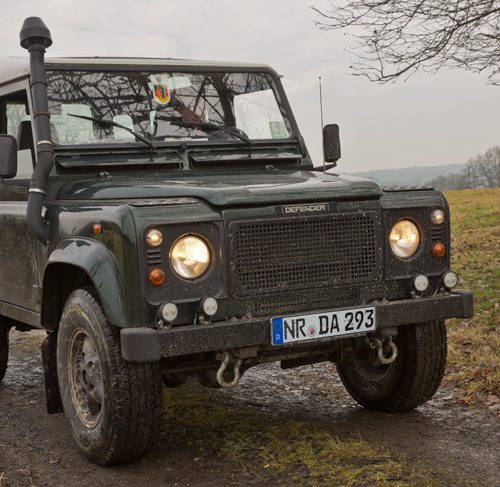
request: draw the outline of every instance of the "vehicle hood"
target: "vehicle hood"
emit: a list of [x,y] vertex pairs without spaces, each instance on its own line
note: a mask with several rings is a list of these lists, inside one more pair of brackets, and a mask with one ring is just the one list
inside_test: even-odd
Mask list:
[[165,175],[153,177],[121,176],[102,179],[86,179],[64,184],[57,193],[56,200],[123,200],[190,197],[202,199],[217,207],[314,201],[374,198],[379,198],[382,192],[378,184],[373,181],[349,176],[340,176],[315,172],[293,171],[267,171],[263,173],[241,174],[242,173],[180,176]]

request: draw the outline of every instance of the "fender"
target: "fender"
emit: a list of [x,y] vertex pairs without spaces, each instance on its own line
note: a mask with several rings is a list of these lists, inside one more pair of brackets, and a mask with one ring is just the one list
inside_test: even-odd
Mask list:
[[69,238],[61,242],[51,254],[45,268],[43,282],[44,288],[48,283],[48,279],[52,266],[59,264],[71,265],[80,269],[88,275],[98,294],[108,321],[112,324],[119,327],[126,327],[128,322],[124,310],[122,278],[118,264],[115,257],[102,243],[86,238]]

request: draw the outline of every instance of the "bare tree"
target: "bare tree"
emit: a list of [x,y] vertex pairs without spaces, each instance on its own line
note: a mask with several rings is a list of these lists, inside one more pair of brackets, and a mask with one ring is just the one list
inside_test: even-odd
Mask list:
[[370,80],[382,83],[408,77],[419,70],[434,73],[444,67],[461,68],[478,73],[485,73],[490,84],[500,85],[500,0],[329,0],[331,9],[325,12],[312,7],[323,19],[316,24],[323,30],[346,29],[356,41],[350,50],[359,60],[352,66],[353,74],[367,76]]
[[464,171],[466,175],[468,186],[471,189],[476,189],[481,187],[480,175],[478,173],[478,169],[476,164],[474,158],[472,158],[466,163],[466,167]]
[[449,191],[466,189],[470,189],[467,178],[467,174],[464,172],[462,173],[454,173],[447,175],[440,175],[438,176],[428,183],[431,186],[442,191]]
[[487,187],[486,188],[500,187],[500,146],[495,146],[487,150],[486,153],[475,156],[468,161],[466,165],[466,177],[471,188]]

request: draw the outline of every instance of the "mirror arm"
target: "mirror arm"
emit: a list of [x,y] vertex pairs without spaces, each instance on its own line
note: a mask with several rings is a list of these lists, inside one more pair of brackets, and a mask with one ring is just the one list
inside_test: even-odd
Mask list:
[[31,180],[31,178],[27,178],[9,179],[8,180],[3,178],[4,177],[0,177],[0,183],[6,185],[18,186],[23,187],[29,188]]
[[331,164],[326,164],[323,166],[317,166],[313,168],[314,171],[323,172],[333,168],[338,164],[334,163],[329,163]]

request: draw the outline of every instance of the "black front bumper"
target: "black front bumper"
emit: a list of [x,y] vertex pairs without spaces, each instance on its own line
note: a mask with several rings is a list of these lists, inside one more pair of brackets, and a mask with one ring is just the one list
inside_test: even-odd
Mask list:
[[[164,357],[172,357],[188,355],[203,352],[212,352],[256,346],[271,347],[271,327],[269,319],[244,319],[246,320],[227,321],[201,325],[189,325],[160,330],[145,328],[127,328],[121,330],[122,355],[127,361],[142,362],[155,362]],[[417,298],[385,302],[369,303],[376,308],[377,329],[451,318],[470,318],[473,314],[473,296],[470,291],[456,290],[449,294],[425,298]],[[341,338],[326,338],[308,342],[312,344]]]

